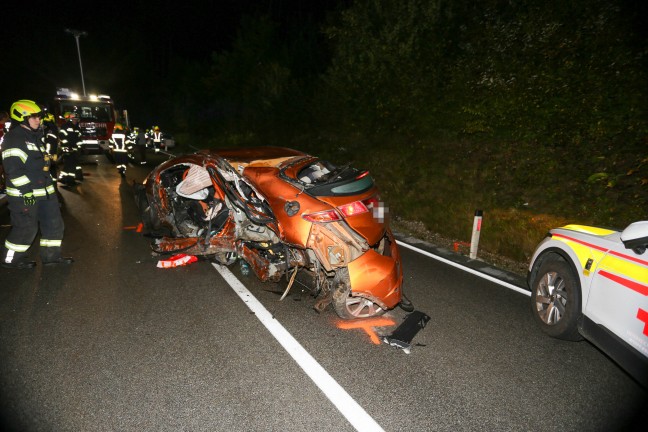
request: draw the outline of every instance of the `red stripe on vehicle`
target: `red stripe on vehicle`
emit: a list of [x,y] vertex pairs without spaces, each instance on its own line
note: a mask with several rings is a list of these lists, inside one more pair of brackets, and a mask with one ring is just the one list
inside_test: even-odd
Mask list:
[[637,317],[640,321],[644,322],[645,324],[643,331],[644,335],[648,336],[648,311],[642,310],[644,309],[639,308],[638,310]]
[[620,284],[637,292],[645,296],[648,296],[648,286],[639,283],[622,277],[608,272],[602,269],[599,273],[600,275]]
[[644,265],[648,266],[648,261],[639,259],[634,257],[622,254],[618,252],[612,251],[609,253],[611,254],[618,257]]
[[610,250],[578,239],[561,234],[552,234],[552,237],[560,238],[578,243],[591,248],[605,252],[610,252],[610,254],[626,260],[638,263],[644,265],[648,265],[648,261],[639,259],[634,257]]
[[610,250],[599,246],[595,245],[575,238],[560,234],[552,234],[552,238],[555,237],[561,238],[581,244],[591,248],[599,250],[604,252],[608,252]]

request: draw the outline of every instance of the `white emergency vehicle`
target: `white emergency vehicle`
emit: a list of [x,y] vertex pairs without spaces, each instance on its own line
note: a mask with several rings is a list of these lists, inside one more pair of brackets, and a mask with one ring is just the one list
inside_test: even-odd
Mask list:
[[622,231],[579,225],[570,225],[552,230],[536,249],[529,266],[528,281],[532,293],[531,302],[533,314],[543,331],[554,337],[569,340],[587,339],[598,347],[615,361],[639,382],[648,388],[648,221],[639,221],[631,224]]

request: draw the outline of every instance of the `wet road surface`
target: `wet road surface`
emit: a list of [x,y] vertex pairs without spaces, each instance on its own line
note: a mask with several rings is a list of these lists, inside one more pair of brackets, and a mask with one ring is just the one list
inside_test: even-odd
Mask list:
[[[61,190],[66,231],[63,250],[77,261],[72,266],[23,270],[0,269],[0,408],[3,430],[42,431],[150,431],[355,430],[351,422],[286,350],[210,262],[202,261],[176,269],[158,269],[147,238],[134,230],[140,221],[132,192],[132,181],[141,181],[152,167],[131,167],[123,180],[104,156],[85,157],[86,180],[79,186]],[[641,430],[647,419],[647,393],[591,344],[564,342],[545,337],[533,324],[528,296],[402,247],[407,292],[417,309],[431,317],[409,353],[371,340],[372,334],[390,334],[407,314],[399,308],[385,315],[394,325],[347,329],[330,308],[319,315],[312,309],[313,299],[303,290],[294,288],[285,300],[278,301],[286,283],[268,284],[243,276],[235,265],[229,270],[292,337],[381,429],[392,431],[508,431],[512,430],[587,431]],[[9,221],[6,207],[0,206],[0,242],[7,235]]]

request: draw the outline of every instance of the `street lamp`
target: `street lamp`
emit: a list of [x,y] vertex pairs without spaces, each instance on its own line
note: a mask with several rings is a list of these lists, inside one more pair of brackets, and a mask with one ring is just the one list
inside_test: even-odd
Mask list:
[[79,37],[81,36],[85,36],[88,34],[84,31],[81,31],[67,28],[66,27],[65,32],[71,34],[75,37],[76,41],[78,55],[81,75],[82,84],[83,88],[83,95],[86,96],[86,92],[84,80],[83,70],[80,51]]

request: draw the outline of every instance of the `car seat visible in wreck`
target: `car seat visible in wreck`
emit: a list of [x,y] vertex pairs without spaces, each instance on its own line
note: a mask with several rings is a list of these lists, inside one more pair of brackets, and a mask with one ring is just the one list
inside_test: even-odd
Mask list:
[[177,228],[181,234],[188,236],[200,236],[208,229],[212,232],[217,232],[222,228],[228,217],[228,209],[224,206],[223,201],[220,197],[215,196],[215,190],[208,172],[205,168],[197,165],[193,165],[186,169],[172,173],[172,180],[169,184],[175,184],[174,194],[170,194],[174,217]]

